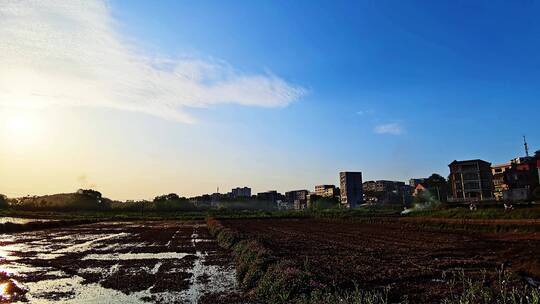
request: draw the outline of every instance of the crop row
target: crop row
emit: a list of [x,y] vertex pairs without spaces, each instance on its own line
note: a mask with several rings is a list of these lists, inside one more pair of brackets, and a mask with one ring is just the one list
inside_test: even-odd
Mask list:
[[[314,275],[290,259],[279,259],[273,253],[258,240],[243,235],[232,229],[225,227],[220,221],[213,218],[207,218],[207,224],[211,235],[215,237],[221,246],[230,250],[234,253],[236,265],[237,279],[241,287],[246,290],[249,296],[264,303],[315,303],[314,299],[321,299],[328,296],[332,287],[318,281]],[[357,290],[354,294],[356,298],[370,298],[369,303],[387,303],[384,295],[377,292],[365,292]],[[341,297],[351,297],[351,293],[335,295]],[[364,300],[357,303],[368,303]]]

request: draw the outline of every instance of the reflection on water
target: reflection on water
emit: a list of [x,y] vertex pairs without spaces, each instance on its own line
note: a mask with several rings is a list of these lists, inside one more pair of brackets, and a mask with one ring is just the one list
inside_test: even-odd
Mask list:
[[24,218],[10,217],[0,217],[0,224],[10,223],[19,224],[26,224],[32,222],[47,222],[52,220],[46,219]]
[[10,279],[8,275],[5,273],[0,272],[0,303],[9,303],[23,299],[24,293],[27,291],[21,287],[18,282],[13,279]]
[[226,252],[221,252],[215,241],[206,234],[201,235],[199,230],[206,229],[203,224],[162,222],[164,223],[105,223],[40,231],[11,234],[0,234],[0,275],[0,293],[0,302],[14,302],[25,299],[31,303],[128,303],[168,302],[197,303],[202,296],[209,293],[228,293],[237,291],[234,268]]
[[8,291],[9,287],[7,282],[5,283],[0,284],[0,299],[3,301],[7,301],[9,296],[9,295]]
[[82,260],[142,260],[140,259],[147,260],[151,260],[155,259],[159,260],[168,259],[181,259],[189,255],[188,253],[166,252],[161,252],[159,253],[124,253],[102,254],[90,254],[85,256]]

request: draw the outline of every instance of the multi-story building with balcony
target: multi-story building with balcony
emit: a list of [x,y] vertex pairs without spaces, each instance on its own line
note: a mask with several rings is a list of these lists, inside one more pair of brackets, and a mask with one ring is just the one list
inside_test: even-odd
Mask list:
[[457,202],[463,202],[485,200],[492,199],[493,188],[493,184],[492,180],[493,176],[492,172],[491,163],[478,159],[473,160],[457,161],[456,160],[449,164],[450,171],[449,180],[451,191],[451,196],[450,201]]

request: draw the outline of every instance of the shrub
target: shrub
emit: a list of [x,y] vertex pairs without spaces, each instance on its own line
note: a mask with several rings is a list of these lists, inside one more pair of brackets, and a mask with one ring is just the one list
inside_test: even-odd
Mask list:
[[511,273],[505,270],[500,270],[498,274],[498,279],[495,284],[491,284],[486,280],[485,276],[480,280],[473,280],[465,275],[463,271],[450,274],[449,287],[451,294],[441,302],[444,304],[516,304],[540,304],[540,290],[532,288],[523,284],[519,279]]
[[310,291],[310,279],[308,274],[297,267],[293,262],[285,260],[286,261],[280,261],[270,266],[261,278],[256,288],[255,292],[257,297],[267,303],[284,303]]
[[534,199],[539,200],[540,200],[540,186],[537,186],[533,191],[533,195]]
[[8,207],[8,200],[6,196],[2,194],[0,194],[0,209],[4,209]]

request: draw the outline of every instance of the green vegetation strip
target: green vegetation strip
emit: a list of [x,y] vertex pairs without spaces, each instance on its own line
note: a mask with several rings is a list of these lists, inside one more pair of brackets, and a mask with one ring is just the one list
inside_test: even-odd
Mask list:
[[460,207],[456,208],[446,208],[414,211],[409,214],[408,217],[420,217],[437,218],[460,219],[512,219],[516,220],[527,219],[540,219],[540,205],[531,205],[533,206],[521,207],[516,206],[516,208],[511,210],[506,210],[500,207],[499,208],[493,207],[480,208],[474,211],[467,208]]

